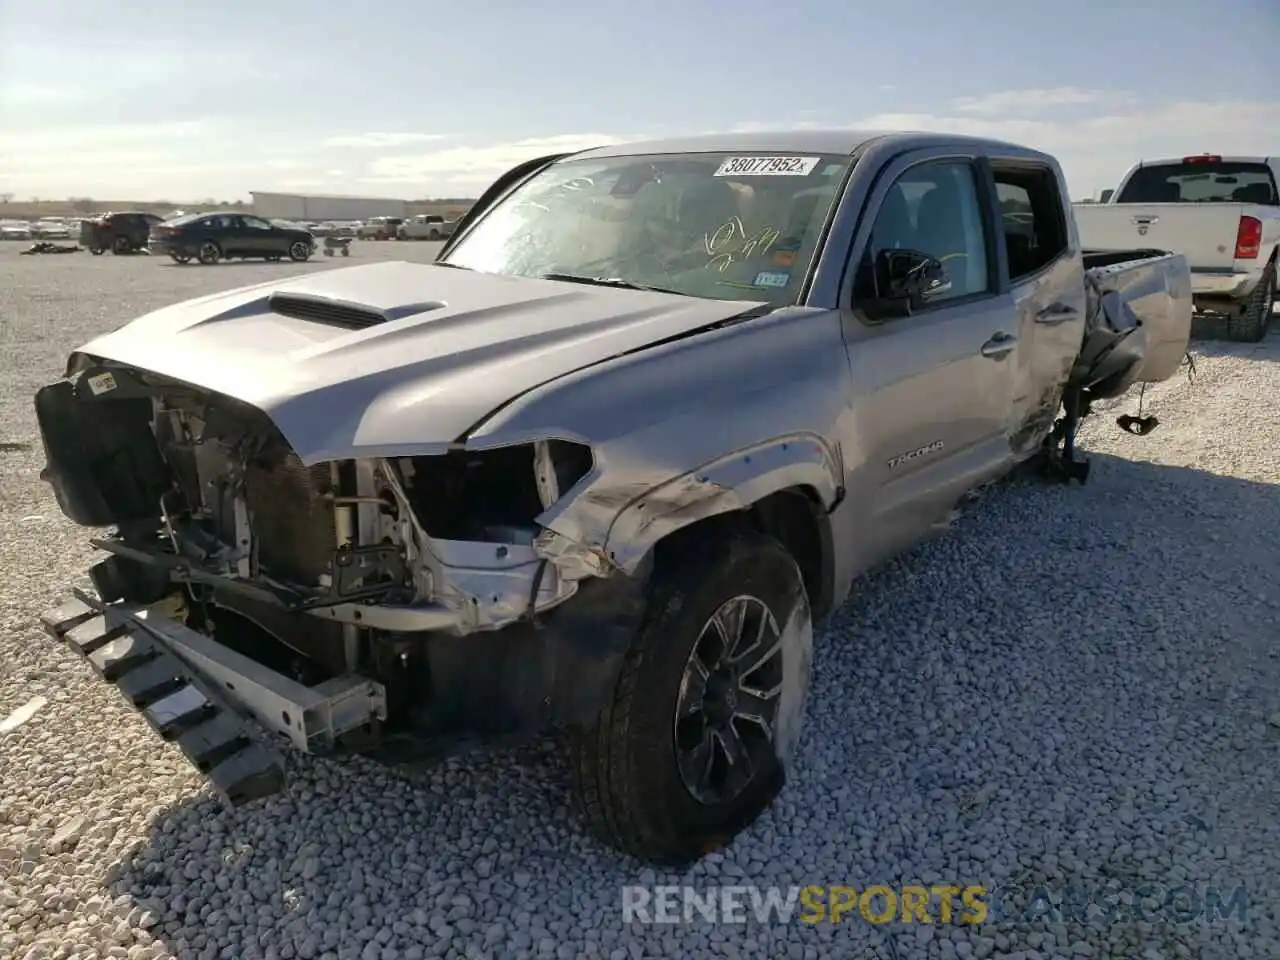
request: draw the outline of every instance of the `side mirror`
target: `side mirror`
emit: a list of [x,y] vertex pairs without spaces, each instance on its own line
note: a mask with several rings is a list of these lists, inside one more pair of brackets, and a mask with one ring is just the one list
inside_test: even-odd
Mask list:
[[1114,189],[1106,189],[1102,191],[1099,203],[1104,203],[1104,204],[1109,202],[1114,193]]
[[873,266],[877,296],[859,299],[858,305],[868,318],[876,322],[908,316],[925,306],[932,299],[950,290],[952,286],[942,262],[920,251],[908,249],[885,249],[877,254]]

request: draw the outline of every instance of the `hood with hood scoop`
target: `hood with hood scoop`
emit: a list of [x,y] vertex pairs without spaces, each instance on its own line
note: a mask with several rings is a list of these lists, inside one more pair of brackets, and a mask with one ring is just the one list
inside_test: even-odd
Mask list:
[[531,389],[592,364],[728,320],[760,306],[753,302],[714,300],[604,286],[483,274],[440,265],[382,262],[288,278],[195,299],[152,312],[81,347],[79,352],[149,371],[246,402],[268,414],[305,463],[344,458],[409,455],[456,441],[494,410]]

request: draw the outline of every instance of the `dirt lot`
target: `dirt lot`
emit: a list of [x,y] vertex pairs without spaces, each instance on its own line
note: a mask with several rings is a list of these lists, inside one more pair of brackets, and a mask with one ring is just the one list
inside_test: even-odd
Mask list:
[[[145,257],[17,257],[21,244],[0,249],[0,816],[0,957],[177,957],[273,960],[412,960],[423,957],[590,957],[947,958],[1276,958],[1280,953],[1280,333],[1258,347],[1197,346],[1197,382],[1180,379],[1147,391],[1147,405],[1163,423],[1149,439],[1128,438],[1111,421],[1136,405],[1131,397],[1089,421],[1084,439],[1095,465],[1086,489],[1009,482],[982,495],[947,535],[866,578],[818,639],[808,730],[796,774],[781,803],[735,844],[682,876],[639,869],[586,838],[568,808],[564,768],[546,745],[452,760],[409,781],[363,763],[343,767],[298,758],[289,794],[237,812],[222,811],[174,748],[162,744],[80,661],[47,641],[34,622],[91,563],[85,532],[66,523],[38,474],[43,465],[30,397],[61,372],[68,350],[153,308],[220,289],[388,258],[430,260],[435,244],[356,242],[351,259],[181,267]],[[760,885],[983,884],[1004,909],[979,926],[869,923],[852,912],[843,923],[623,924],[623,884]],[[1146,911],[1090,920],[1059,906],[1029,913],[1028,896],[1044,889],[1051,899],[1108,891],[1157,897]],[[1175,917],[1163,899],[1172,890],[1231,899],[1242,888],[1245,915]]]

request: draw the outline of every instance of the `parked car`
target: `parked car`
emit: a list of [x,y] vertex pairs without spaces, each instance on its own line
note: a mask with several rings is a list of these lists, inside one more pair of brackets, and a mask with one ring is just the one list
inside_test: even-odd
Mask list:
[[15,241],[32,239],[32,227],[29,222],[17,220],[0,221],[0,240],[8,240]]
[[440,215],[418,215],[405,220],[399,228],[399,239],[406,240],[422,240],[437,241],[445,239],[452,235],[457,222],[447,221]]
[[222,260],[261,258],[270,261],[279,261],[286,257],[296,262],[306,262],[315,251],[315,243],[311,234],[304,229],[278,225],[252,215],[229,212],[195,214],[168,220],[153,228],[149,242],[151,253],[167,255],[180,265],[195,259],[201,264],[210,265]]
[[1191,266],[1196,309],[1209,313],[1226,314],[1228,339],[1256,343],[1268,335],[1280,281],[1280,158],[1207,155],[1138,162],[1103,204],[1077,205],[1075,213],[1084,245],[1098,249],[1121,247],[1137,241],[1185,253]]
[[321,238],[331,235],[334,229],[334,224],[327,222],[321,222],[310,226],[310,231],[314,237]]
[[396,238],[398,229],[403,222],[403,218],[395,217],[373,217],[363,222],[357,229],[357,234],[360,239],[371,240],[390,240]]
[[106,212],[99,217],[81,222],[79,244],[95,255],[100,255],[109,249],[116,255],[131,254],[146,248],[151,228],[162,221],[160,217],[154,214],[136,211]]
[[341,221],[330,224],[330,234],[337,237],[357,237],[361,227],[362,223],[358,221]]
[[[861,573],[932,535],[972,489],[1029,462],[1058,480],[1087,480],[1089,463],[1074,454],[1074,429],[1093,401],[1174,376],[1184,359],[1193,304],[1186,258],[1149,249],[1082,254],[1060,165],[1042,152],[973,137],[836,130],[727,135],[619,145],[532,160],[509,171],[486,192],[432,265],[388,261],[259,284],[157,310],[72,352],[65,376],[35,396],[51,485],[72,522],[116,531],[94,543],[108,555],[90,570],[95,588],[42,618],[237,805],[284,788],[281,755],[245,735],[251,723],[304,751],[401,761],[434,752],[445,740],[564,729],[581,809],[598,836],[655,863],[685,863],[734,837],[780,791],[805,713],[814,627],[840,605]],[[1001,190],[1026,198],[1033,239],[1024,243],[986,199]]]
[[59,239],[70,239],[70,229],[65,221],[57,218],[44,218],[31,225],[31,233],[33,238],[46,240]]

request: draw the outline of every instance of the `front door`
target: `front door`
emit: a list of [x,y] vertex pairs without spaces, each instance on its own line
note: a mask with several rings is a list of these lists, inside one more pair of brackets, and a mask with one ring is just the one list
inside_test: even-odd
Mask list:
[[242,238],[245,254],[252,256],[282,256],[287,253],[287,245],[284,234],[267,221],[253,216],[243,215],[237,218],[240,222],[239,233]]
[[[1019,341],[1016,310],[1009,294],[1000,294],[989,191],[975,157],[931,157],[924,152],[894,161],[890,173],[872,194],[868,208],[871,227],[853,262],[859,265],[844,326],[852,375],[857,441],[856,488],[851,480],[850,495],[863,497],[864,546],[875,563],[921,538],[969,489],[999,474],[1012,461],[1006,435],[1013,394]],[[877,295],[873,265],[878,252],[891,248],[918,250],[942,262],[950,285],[912,315],[873,323],[858,308],[858,302]]]

